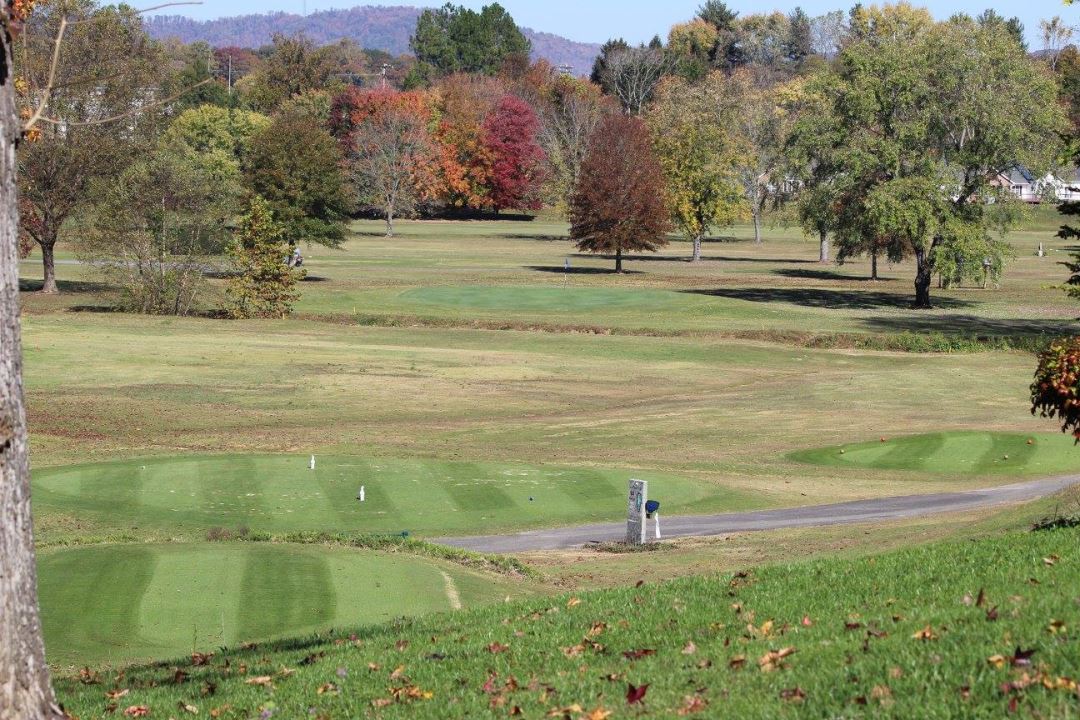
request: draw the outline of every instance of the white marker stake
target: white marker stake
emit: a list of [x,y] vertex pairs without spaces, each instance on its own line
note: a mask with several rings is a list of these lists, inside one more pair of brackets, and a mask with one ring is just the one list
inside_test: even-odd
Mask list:
[[359,492],[359,501],[361,502],[365,502],[365,487],[362,485]]
[[310,458],[310,462],[309,467],[310,470],[314,470],[316,464],[315,455],[312,454]]
[[661,537],[659,517],[658,513],[654,513],[655,525],[655,539],[659,540]]

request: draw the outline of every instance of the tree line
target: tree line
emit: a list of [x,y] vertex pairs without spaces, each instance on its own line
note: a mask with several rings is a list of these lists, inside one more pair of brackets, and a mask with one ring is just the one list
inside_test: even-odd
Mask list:
[[[110,277],[126,306],[142,312],[187,313],[212,305],[231,315],[279,315],[287,312],[302,270],[279,277],[282,301],[259,307],[246,300],[252,283],[239,280],[242,225],[264,210],[283,259],[302,244],[339,245],[349,218],[368,214],[384,218],[388,236],[401,216],[557,209],[566,214],[581,248],[617,256],[662,245],[675,230],[691,242],[695,262],[709,233],[742,220],[752,220],[757,242],[769,212],[798,223],[821,243],[821,262],[869,256],[875,277],[878,258],[916,260],[915,305],[928,306],[934,277],[943,286],[1002,272],[1010,252],[1002,237],[1020,215],[999,175],[1017,164],[1041,171],[1057,164],[1080,97],[1076,49],[1058,39],[1056,52],[1033,58],[1023,43],[1023,25],[990,12],[935,21],[928,11],[904,3],[810,16],[802,11],[741,16],[717,0],[705,1],[696,16],[643,46],[614,39],[603,46],[590,78],[575,78],[543,61],[529,62],[529,43],[506,11],[495,3],[478,11],[452,5],[421,12],[405,64],[345,43],[319,47],[303,37],[276,37],[270,47],[248,50],[150,41],[138,14],[81,1],[40,6],[32,15],[16,66],[20,99],[29,107],[53,68],[51,40],[62,17],[78,17],[61,48],[51,101],[55,118],[19,148],[24,247],[41,246],[47,291],[57,291],[53,250],[62,234]],[[637,184],[612,172],[616,147],[633,159],[632,176],[650,167],[657,177]],[[653,194],[597,193],[622,179]],[[649,233],[627,233],[616,217],[633,215]],[[206,279],[216,271],[229,278],[224,291]],[[101,120],[140,109],[121,126]]]

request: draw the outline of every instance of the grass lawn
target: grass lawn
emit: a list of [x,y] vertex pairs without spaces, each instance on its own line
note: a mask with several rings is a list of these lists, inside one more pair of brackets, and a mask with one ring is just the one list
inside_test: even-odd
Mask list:
[[1080,652],[1075,629],[1080,623],[1080,536],[1075,528],[938,544],[866,558],[818,561],[520,603],[448,616],[437,616],[332,636],[219,654],[206,666],[181,660],[110,676],[60,682],[60,696],[68,710],[82,718],[107,717],[114,711],[144,705],[153,715],[176,715],[178,706],[221,718],[282,717],[480,718],[521,714],[525,717],[654,717],[824,717],[985,718],[1006,716],[1012,710],[1026,717],[1071,718],[1080,710],[1077,684]]
[[402,555],[324,547],[259,543],[165,544],[108,545],[44,551],[39,558],[40,599],[48,655],[52,664],[120,664],[252,641],[347,626],[372,625],[404,616],[454,609],[526,594],[529,586],[475,572],[454,565]]
[[876,441],[796,452],[790,456],[799,461],[835,467],[906,470],[922,473],[943,473],[988,476],[1005,474],[1010,476],[1031,475],[1046,476],[1076,472],[1078,451],[1073,437],[1059,434],[1030,435],[982,432],[951,432],[882,439]]
[[[246,455],[242,456],[189,456],[70,466],[39,471],[34,478],[35,507],[39,512],[93,515],[105,526],[129,529],[143,527],[201,531],[214,527],[246,527],[256,532],[285,533],[298,531],[380,533],[461,534],[618,519],[625,515],[626,471],[422,460],[376,460],[350,456],[318,456],[315,471],[309,470],[307,455]],[[633,472],[650,482],[677,514],[752,508],[753,498],[706,483],[653,472]],[[356,499],[361,485],[365,487],[365,503]]]

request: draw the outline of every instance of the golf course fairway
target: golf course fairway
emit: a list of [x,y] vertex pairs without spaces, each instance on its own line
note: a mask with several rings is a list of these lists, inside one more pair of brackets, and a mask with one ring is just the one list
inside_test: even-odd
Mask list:
[[[260,532],[345,531],[368,533],[459,534],[614,520],[624,515],[627,480],[632,476],[650,481],[651,496],[661,499],[669,513],[699,513],[753,508],[750,498],[707,481],[686,479],[660,473],[489,463],[369,459],[346,456],[318,456],[315,470],[309,470],[307,455],[263,455],[255,456],[186,456],[42,469],[33,475],[36,511],[69,513],[116,528],[181,528],[189,530],[242,526]],[[365,487],[365,502],[357,500],[360,486]]]
[[1080,456],[1071,436],[1042,434],[1032,435],[970,431],[925,434],[893,438],[883,438],[876,441],[796,452],[788,456],[797,461],[826,466],[883,470],[907,470],[936,475],[991,475],[1046,476],[1080,473]]
[[46,550],[39,554],[39,583],[44,632],[51,662],[60,664],[117,663],[141,659],[178,657],[188,653],[288,635],[299,636],[322,629],[383,623],[396,618],[497,601],[527,592],[524,585],[448,564],[410,556],[342,548],[254,543],[114,545]]

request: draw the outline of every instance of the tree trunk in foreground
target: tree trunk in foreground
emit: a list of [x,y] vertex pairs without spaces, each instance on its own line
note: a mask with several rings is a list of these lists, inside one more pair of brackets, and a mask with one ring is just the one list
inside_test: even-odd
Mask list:
[[392,206],[387,206],[385,213],[386,219],[386,230],[385,237],[394,237],[394,212]]
[[10,3],[6,2],[1,6],[4,32],[0,37],[3,64],[0,68],[0,718],[31,720],[63,717],[56,704],[45,659],[37,599],[36,566],[31,519],[28,444],[22,386],[22,362],[19,315],[17,239],[18,221],[15,148],[22,131],[15,105],[11,73]]
[[871,280],[879,280],[878,271],[878,253],[876,249],[874,249],[871,254]]
[[615,273],[623,273],[622,255],[622,251],[621,247],[616,249],[616,260]]
[[55,255],[54,257],[56,239],[54,237],[50,240],[40,243],[42,252],[44,281],[41,290],[42,293],[53,294],[58,292],[55,273]]
[[830,262],[830,246],[827,233],[823,231],[820,234],[820,245],[819,262],[824,264]]

